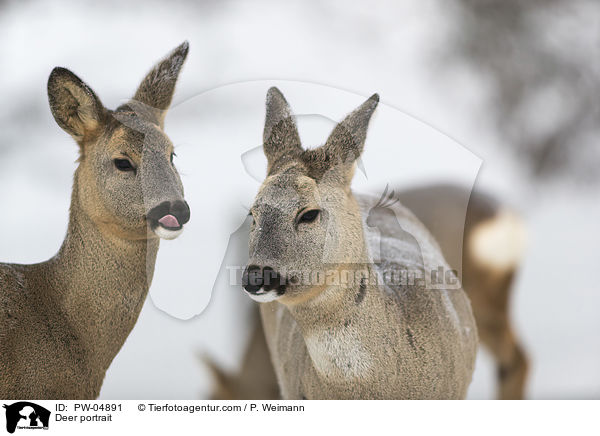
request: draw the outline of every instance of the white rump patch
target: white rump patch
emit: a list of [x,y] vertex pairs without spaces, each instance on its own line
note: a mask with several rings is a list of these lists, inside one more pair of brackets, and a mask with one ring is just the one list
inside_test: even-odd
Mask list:
[[525,228],[520,218],[513,213],[506,211],[501,211],[496,216],[477,225],[472,231],[468,240],[469,247],[475,260],[480,264],[499,271],[507,271],[515,267],[521,261],[526,247],[527,237]]
[[159,226],[154,229],[154,232],[159,238],[167,240],[173,240],[180,236],[183,232],[184,228],[177,230],[168,230],[161,226]]

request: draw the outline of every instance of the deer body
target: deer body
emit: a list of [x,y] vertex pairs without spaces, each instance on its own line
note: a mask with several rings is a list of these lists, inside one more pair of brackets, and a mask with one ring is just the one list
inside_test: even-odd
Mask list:
[[77,207],[73,208],[67,239],[58,254],[48,262],[35,265],[12,265],[0,264],[0,287],[4,295],[1,341],[3,351],[8,351],[2,358],[2,382],[0,393],[3,398],[97,398],[106,371],[123,344],[136,322],[148,291],[151,278],[146,266],[153,267],[158,249],[158,241],[121,241],[105,236],[85,218],[78,216]]
[[[244,275],[245,289],[252,298],[260,302],[264,330],[283,398],[290,399],[422,399],[464,398],[473,372],[477,346],[477,331],[468,299],[462,289],[429,289],[425,282],[416,281],[397,284],[373,279],[398,270],[420,271],[425,275],[441,266],[445,272],[449,269],[435,241],[411,212],[397,204],[382,211],[373,197],[355,197],[349,188],[355,161],[362,151],[369,119],[377,104],[377,96],[372,97],[337,126],[323,147],[303,151],[287,102],[277,89],[271,89],[268,95],[264,147],[269,162],[268,173],[251,210],[254,221],[249,240],[250,262]],[[303,282],[298,271],[316,272],[326,275],[338,272],[356,278],[348,282]],[[372,254],[378,251],[380,259],[375,263]]]
[[[522,257],[524,233],[523,225],[514,218],[516,214],[488,195],[476,191],[472,193],[467,187],[453,185],[427,185],[396,191],[403,206],[407,208],[427,227],[441,248],[446,260],[462,279],[462,285],[470,300],[480,340],[492,353],[497,363],[498,399],[523,399],[527,377],[528,361],[526,353],[512,324],[510,314],[511,288]],[[277,396],[265,396],[263,391],[269,383],[274,389],[278,386],[272,366],[263,364],[261,357],[270,354],[266,344],[254,342],[246,347],[245,359],[239,375],[231,376],[221,375],[217,386],[229,386],[235,383],[248,383],[260,377],[263,381],[260,387],[237,396],[232,399],[277,399]],[[400,223],[391,220],[390,233],[397,235],[407,233],[402,229],[395,229]],[[479,253],[481,245],[488,248],[487,253]],[[261,326],[254,334],[264,334]],[[271,311],[283,306],[272,305]],[[499,259],[497,253],[503,256]]]
[[[134,100],[115,111],[104,109],[99,100],[81,80],[67,70],[55,69],[49,79],[49,96],[52,111],[59,125],[74,137],[80,146],[80,163],[75,173],[67,235],[57,255],[46,262],[33,265],[0,264],[0,398],[92,399],[98,397],[106,371],[137,321],[152,279],[160,238],[175,238],[189,219],[189,210],[183,199],[183,190],[176,170],[169,161],[173,146],[162,131],[164,111],[168,108],[178,74],[187,53],[186,42],[153,69],[140,86]],[[154,189],[151,182],[157,179],[162,181]]]
[[[488,195],[477,191],[472,193],[463,187],[448,185],[429,185],[399,192],[400,200],[426,225],[439,243],[448,262],[459,272],[463,286],[471,301],[481,342],[492,352],[497,368],[498,399],[520,399],[524,397],[528,371],[527,355],[511,319],[510,306],[513,283],[524,253],[526,236],[524,226],[517,214]],[[469,197],[468,206],[464,217],[464,200]]]
[[[283,397],[289,399],[363,399],[439,399],[464,398],[471,380],[477,344],[477,334],[469,303],[462,290],[429,290],[419,286],[399,287],[367,284],[362,291],[360,282],[352,288],[334,286],[322,292],[315,300],[288,307],[276,302],[261,305],[261,313]],[[380,235],[392,242],[389,246],[389,251],[380,253],[385,260],[382,264],[366,263],[369,273],[381,274],[395,266],[394,258],[402,262],[418,266],[422,255],[448,270],[436,244],[427,232],[408,210],[396,204],[394,210],[398,219],[418,241],[422,251],[405,252],[403,240],[393,241],[397,233]],[[358,197],[363,222],[378,198]],[[365,238],[364,244],[367,251],[378,249],[378,238]],[[365,234],[370,228],[364,224]],[[389,229],[396,225],[390,221]]]

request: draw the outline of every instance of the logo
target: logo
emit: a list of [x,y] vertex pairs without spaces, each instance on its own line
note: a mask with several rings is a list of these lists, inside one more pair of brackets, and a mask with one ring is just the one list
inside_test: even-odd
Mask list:
[[22,401],[24,402],[17,402],[10,405],[2,405],[6,410],[6,428],[9,433],[14,433],[16,429],[42,429],[47,430],[49,425],[50,415],[50,411],[34,403]]

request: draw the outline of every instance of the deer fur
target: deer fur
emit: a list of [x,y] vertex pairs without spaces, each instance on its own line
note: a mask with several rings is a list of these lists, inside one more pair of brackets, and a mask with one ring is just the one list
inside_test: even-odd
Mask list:
[[[481,343],[490,350],[496,362],[497,399],[524,399],[529,365],[526,351],[515,331],[511,318],[510,305],[514,279],[521,263],[524,250],[525,229],[517,214],[490,196],[477,190],[471,193],[468,188],[456,185],[442,184],[422,186],[396,191],[400,202],[417,216],[436,239],[447,261],[457,272],[462,279],[463,288],[470,299]],[[264,332],[260,324],[253,333],[252,341],[247,345],[239,374],[227,374],[217,368],[212,368],[216,376],[215,398],[220,399],[277,399],[278,397],[265,397],[263,392],[274,392],[278,386],[272,365],[263,363],[269,352],[265,342],[254,339]],[[260,386],[253,386],[252,381],[261,379]],[[469,198],[465,218],[464,201]],[[244,391],[236,390],[234,386],[245,386]],[[504,254],[498,259],[497,251]],[[257,307],[256,316],[261,316]]]
[[[430,230],[440,245],[447,260],[458,272],[465,290],[471,300],[481,342],[490,350],[496,362],[497,394],[498,399],[523,399],[528,371],[528,360],[524,348],[516,334],[510,318],[511,292],[515,276],[521,263],[525,247],[525,230],[522,221],[515,212],[502,205],[490,196],[476,190],[471,193],[464,187],[449,185],[432,185],[410,189],[399,193],[399,198]],[[469,198],[465,219],[462,205],[465,198]],[[444,220],[440,219],[440,211],[444,211]]]
[[[49,104],[56,121],[79,145],[80,156],[74,179],[67,234],[58,254],[46,262],[32,265],[0,264],[0,398],[69,399],[93,399],[98,396],[106,371],[136,323],[152,279],[160,237],[173,238],[181,232],[171,223],[185,224],[189,218],[189,210],[183,200],[183,189],[178,173],[172,163],[173,146],[163,130],[164,116],[170,104],[178,75],[189,50],[186,41],[155,66],[141,83],[133,100],[114,111],[106,109],[93,91],[70,71],[58,67],[53,70],[48,81]],[[118,170],[117,161],[127,160],[134,170]],[[168,218],[169,227],[161,226],[161,218]]]
[[[402,268],[428,273],[440,266],[449,269],[436,242],[414,215],[398,203],[387,205],[384,212],[377,197],[355,196],[350,188],[356,160],[362,152],[370,119],[378,103],[378,96],[374,95],[336,126],[324,145],[315,149],[303,150],[291,111],[283,95],[274,87],[267,94],[267,111],[264,136],[264,149],[268,162],[268,173],[250,210],[254,221],[249,238],[249,265],[244,276],[245,288],[250,297],[262,303],[260,308],[264,330],[283,399],[431,399],[464,398],[473,372],[477,346],[477,332],[469,301],[462,289],[430,289],[419,280],[399,285],[374,283],[372,279]],[[347,283],[302,281],[299,271],[324,275],[342,270],[357,278]],[[302,215],[308,210],[319,211],[316,219],[303,223]],[[256,271],[263,271],[262,287],[255,286],[252,278]],[[371,254],[378,251],[380,259],[375,263]],[[268,278],[280,280],[278,284],[269,283]],[[406,231],[398,235],[398,225]],[[419,243],[408,242],[408,235]]]

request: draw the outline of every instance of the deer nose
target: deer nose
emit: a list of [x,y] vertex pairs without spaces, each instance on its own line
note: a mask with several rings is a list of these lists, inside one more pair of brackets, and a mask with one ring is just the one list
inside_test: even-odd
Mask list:
[[242,278],[242,284],[245,290],[250,293],[255,294],[261,289],[264,283],[263,278],[262,270],[259,266],[255,265],[250,265],[244,270]]
[[274,289],[280,290],[281,286],[285,287],[285,283],[279,273],[278,273],[272,268],[267,266],[263,268],[263,283],[264,281],[263,287],[266,291],[270,291]]
[[163,202],[149,211],[147,215],[147,219],[153,227],[158,227],[159,225],[169,230],[180,230],[190,219],[191,212],[187,202],[179,200],[173,202],[169,201]]
[[265,293],[276,289],[278,295],[282,295],[285,291],[286,284],[282,276],[271,267],[267,266],[262,268],[256,265],[249,265],[245,270],[242,277],[242,285],[246,291],[252,294]]

